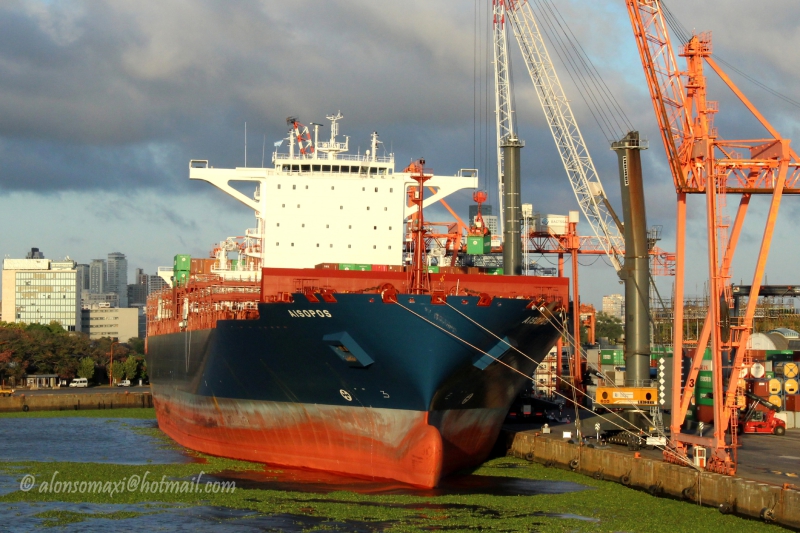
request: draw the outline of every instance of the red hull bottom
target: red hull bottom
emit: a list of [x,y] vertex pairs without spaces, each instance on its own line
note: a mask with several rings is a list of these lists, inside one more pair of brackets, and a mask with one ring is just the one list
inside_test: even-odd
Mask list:
[[281,466],[319,470],[372,479],[389,479],[427,488],[435,487],[441,476],[458,469],[476,464],[485,459],[496,439],[505,412],[495,409],[475,409],[430,413],[418,411],[238,400],[205,397],[155,389],[154,398],[159,427],[174,440],[185,447],[212,455]]

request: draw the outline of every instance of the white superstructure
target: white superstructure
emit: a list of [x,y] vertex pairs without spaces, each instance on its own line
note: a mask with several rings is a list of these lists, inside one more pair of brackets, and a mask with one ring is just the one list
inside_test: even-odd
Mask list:
[[[246,230],[246,239],[255,244],[240,252],[240,257],[252,266],[305,268],[321,263],[343,263],[397,265],[402,264],[406,217],[412,215],[415,209],[407,206],[407,189],[416,184],[407,173],[395,172],[393,154],[378,157],[378,134],[372,133],[371,148],[362,155],[347,154],[349,140],[337,142],[338,122],[342,115],[328,116],[332,124],[330,142],[318,142],[319,125],[314,125],[314,144],[307,129],[291,117],[287,121],[292,127],[289,138],[289,153],[273,153],[273,168],[214,169],[206,160],[191,160],[190,179],[207,181],[254,210],[258,227]],[[426,192],[425,207],[461,189],[477,187],[477,172],[471,170],[454,176],[435,176],[426,183],[435,193]],[[230,185],[237,181],[255,183],[255,192],[251,198]]]

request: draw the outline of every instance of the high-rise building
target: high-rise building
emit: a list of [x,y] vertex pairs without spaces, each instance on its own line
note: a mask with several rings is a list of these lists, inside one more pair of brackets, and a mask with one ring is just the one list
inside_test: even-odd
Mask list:
[[43,259],[45,258],[43,253],[37,248],[33,247],[30,252],[27,253],[26,258],[29,259]]
[[135,269],[134,279],[135,283],[129,284],[127,288],[128,292],[128,305],[132,307],[135,306],[141,306],[145,304],[148,294],[148,275],[144,273],[142,268]]
[[602,311],[603,313],[623,319],[624,317],[625,304],[623,295],[618,294],[609,295],[603,296],[602,307]]
[[127,260],[124,254],[118,252],[108,253],[107,268],[107,292],[114,293],[119,296],[119,306],[123,308],[128,307],[127,280],[127,271],[128,265]]
[[79,283],[74,261],[68,258],[62,261],[53,261],[42,258],[29,258],[25,259],[5,259],[3,263],[2,282],[2,315],[4,321],[9,322],[48,324],[53,321],[58,321],[67,331],[81,331],[80,296],[78,289]]
[[[481,213],[483,217],[485,217],[492,214],[492,206],[484,203],[481,207]],[[478,212],[478,204],[474,204],[469,206],[469,220],[474,220],[474,218]]]
[[90,287],[90,266],[87,264],[77,264],[76,268],[78,280],[80,283],[79,291],[87,290],[88,291]]
[[101,294],[106,292],[106,261],[103,259],[93,259],[90,265],[90,282],[88,287],[87,287],[92,294]]
[[162,290],[167,287],[169,287],[169,283],[161,276],[157,275],[148,275],[148,295]]

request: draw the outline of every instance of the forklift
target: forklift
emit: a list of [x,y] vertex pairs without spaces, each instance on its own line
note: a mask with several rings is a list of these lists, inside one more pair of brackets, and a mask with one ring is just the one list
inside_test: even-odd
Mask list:
[[[743,433],[755,433],[772,434],[780,436],[784,435],[786,431],[786,425],[784,421],[775,417],[775,413],[779,410],[779,407],[772,403],[749,392],[745,392],[745,396],[752,401],[746,412],[741,415],[740,420],[740,428]],[[758,408],[763,406],[763,410]]]

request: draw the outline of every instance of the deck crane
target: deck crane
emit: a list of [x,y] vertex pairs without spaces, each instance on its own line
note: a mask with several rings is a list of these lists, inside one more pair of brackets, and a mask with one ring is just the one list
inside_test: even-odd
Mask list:
[[[652,282],[649,275],[647,239],[644,224],[644,202],[639,151],[646,148],[646,142],[640,141],[637,132],[630,132],[621,140],[611,145],[619,155],[621,184],[623,191],[623,206],[626,220],[637,221],[626,225],[624,238],[621,233],[623,229],[607,198],[597,172],[545,44],[530,3],[519,0],[493,0],[498,146],[507,128],[513,128],[507,53],[505,42],[506,21],[510,22],[563,164],[581,210],[620,278],[625,281],[627,309],[625,354],[628,368],[626,386],[637,389],[648,387],[645,395],[656,396],[649,378],[650,349],[649,322],[649,290]],[[577,257],[573,252],[573,291],[578,309]],[[579,320],[577,310],[573,322],[575,343],[579,337]],[[573,377],[579,375],[577,358],[574,359]],[[626,240],[629,249],[624,253]],[[576,344],[575,353],[580,352]]]
[[624,247],[624,240],[617,227],[601,182],[545,45],[531,8],[529,2],[517,0],[494,0],[495,66],[498,133],[498,141],[509,131],[513,131],[513,112],[508,81],[509,64],[504,37],[499,37],[500,32],[505,35],[505,22],[509,20],[521,50],[526,67],[535,87],[549,126],[580,208],[617,272],[622,269],[622,251]]
[[[711,454],[706,469],[723,474],[734,474],[736,470],[736,443],[737,407],[743,403],[744,392],[738,385],[738,378],[747,358],[747,345],[782,194],[800,194],[800,159],[786,140],[769,123],[713,59],[710,33],[695,34],[681,42],[680,56],[686,57],[687,71],[680,71],[670,40],[665,9],[660,0],[625,0],[677,194],[676,223],[676,271],[673,340],[675,353],[673,375],[680,376],[682,359],[686,216],[687,193],[705,195],[710,299],[705,323],[683,389],[680,379],[673,379],[671,431],[675,449],[664,455],[667,461],[684,461],[689,445],[710,448]],[[752,194],[772,195],[744,317],[730,317],[730,266]],[[719,106],[706,98],[706,79],[703,72],[704,63],[711,67],[766,130],[770,138],[724,141],[712,123]],[[713,369],[714,437],[701,437],[680,433],[691,400],[702,358],[710,339]],[[722,213],[728,193],[742,195],[731,230]],[[724,351],[733,355],[729,381],[723,384],[722,365]],[[728,432],[731,442],[725,441]]]

